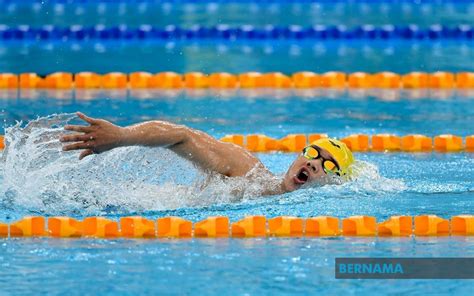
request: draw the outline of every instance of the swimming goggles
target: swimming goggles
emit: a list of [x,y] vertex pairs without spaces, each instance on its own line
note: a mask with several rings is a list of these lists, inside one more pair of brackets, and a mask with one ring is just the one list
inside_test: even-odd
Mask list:
[[322,167],[326,174],[330,174],[330,173],[339,175],[340,177],[340,168],[336,161],[333,159],[328,159],[324,158],[321,154],[321,148],[315,145],[309,145],[303,149],[303,156],[308,159],[310,160],[322,158]]

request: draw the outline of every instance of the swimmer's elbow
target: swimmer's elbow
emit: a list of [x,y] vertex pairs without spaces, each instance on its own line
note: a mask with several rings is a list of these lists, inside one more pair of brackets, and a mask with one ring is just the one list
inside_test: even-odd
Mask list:
[[172,145],[178,145],[186,143],[189,139],[189,132],[187,127],[180,125],[176,125],[173,129],[172,135],[173,141],[172,140]]

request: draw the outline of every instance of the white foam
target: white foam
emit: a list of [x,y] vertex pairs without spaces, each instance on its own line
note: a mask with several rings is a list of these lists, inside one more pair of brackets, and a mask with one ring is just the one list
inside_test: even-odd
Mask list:
[[[248,178],[227,178],[217,174],[207,174],[172,152],[161,148],[128,147],[115,149],[100,155],[92,155],[79,162],[78,157],[79,152],[63,152],[61,143],[57,139],[64,133],[63,126],[76,118],[75,114],[60,114],[37,119],[30,122],[23,127],[21,123],[7,129],[5,137],[7,146],[1,158],[0,173],[4,177],[0,191],[0,207],[9,208],[19,208],[38,213],[61,215],[71,214],[88,215],[116,212],[117,214],[134,212],[168,210],[186,207],[199,207],[223,203],[229,203],[259,198],[263,189],[261,183],[267,186],[278,186],[278,177],[259,180],[250,183]],[[404,190],[405,186],[402,181],[386,179],[379,174],[376,165],[360,161],[356,167],[358,179],[338,185],[329,185],[304,189],[280,196],[287,202],[312,199],[316,196],[322,197],[357,194],[369,194]]]
[[77,117],[72,114],[60,114],[46,117],[31,121],[24,127],[19,123],[7,129],[5,138],[7,145],[2,157],[3,185],[0,191],[5,207],[19,206],[33,211],[51,214],[79,213],[84,214],[92,214],[111,209],[121,212],[137,212],[147,210],[163,210],[210,205],[220,203],[236,202],[245,198],[252,198],[260,195],[261,185],[250,186],[246,178],[227,178],[214,174],[207,174],[193,166],[190,162],[181,158],[171,151],[161,148],[126,147],[78,160],[78,152],[63,152],[61,143],[57,140],[63,132],[63,126]]

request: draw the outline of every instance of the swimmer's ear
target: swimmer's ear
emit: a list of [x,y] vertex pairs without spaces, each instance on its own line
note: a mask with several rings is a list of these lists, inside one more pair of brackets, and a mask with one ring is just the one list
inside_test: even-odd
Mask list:
[[84,114],[80,112],[76,112],[77,116],[88,123],[92,125],[97,123],[98,121],[98,120],[87,116]]

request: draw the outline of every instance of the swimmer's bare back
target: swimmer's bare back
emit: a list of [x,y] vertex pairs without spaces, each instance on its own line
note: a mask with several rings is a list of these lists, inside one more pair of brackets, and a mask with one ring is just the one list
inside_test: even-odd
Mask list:
[[185,126],[163,121],[149,121],[126,127],[120,127],[108,121],[89,117],[78,111],[77,116],[86,122],[89,126],[75,125],[66,125],[64,130],[73,131],[77,133],[64,135],[60,138],[60,142],[67,143],[63,147],[63,151],[81,150],[80,159],[92,154],[98,154],[118,147],[133,146],[163,147],[172,150],[180,156],[191,161],[203,169],[216,172],[228,177],[244,177],[251,171],[260,171],[266,175],[271,174],[259,159],[238,145],[222,142],[203,132]]

